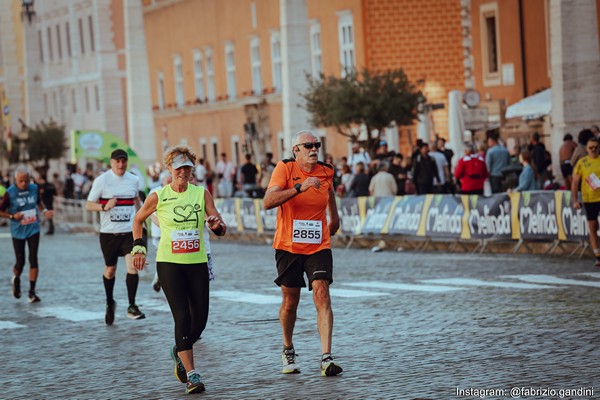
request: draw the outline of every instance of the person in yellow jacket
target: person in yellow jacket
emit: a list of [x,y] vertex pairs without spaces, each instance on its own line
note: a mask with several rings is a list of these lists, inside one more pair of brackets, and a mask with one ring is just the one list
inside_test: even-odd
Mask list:
[[199,393],[206,390],[199,374],[194,368],[193,345],[199,338],[206,326],[209,308],[209,275],[206,250],[203,239],[203,231],[205,224],[217,235],[221,236],[226,233],[226,226],[216,208],[212,196],[204,187],[189,184],[197,157],[188,146],[177,146],[166,151],[164,157],[165,164],[173,178],[172,182],[148,196],[143,206],[136,214],[133,226],[134,247],[132,251],[134,267],[138,270],[144,269],[146,262],[146,245],[142,238],[142,228],[145,220],[155,211],[160,223],[161,235],[156,256],[158,276],[173,315],[175,326],[175,345],[170,352],[174,362],[175,375],[180,382],[187,383],[186,393]]

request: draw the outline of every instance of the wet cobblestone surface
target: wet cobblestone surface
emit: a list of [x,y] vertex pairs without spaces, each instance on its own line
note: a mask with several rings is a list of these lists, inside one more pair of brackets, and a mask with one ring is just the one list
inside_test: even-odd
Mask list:
[[[26,303],[27,281],[23,279],[23,298],[12,298],[10,283],[14,258],[8,228],[0,228],[0,342],[1,346],[0,389],[1,399],[176,399],[193,397],[216,399],[426,399],[481,398],[477,396],[457,396],[457,389],[507,389],[521,387],[567,389],[599,387],[592,395],[566,398],[600,398],[600,339],[599,320],[600,269],[592,267],[589,260],[529,255],[390,252],[373,253],[363,249],[334,249],[335,270],[332,297],[335,320],[332,351],[345,370],[342,376],[324,379],[319,372],[320,348],[314,306],[309,292],[303,292],[294,341],[303,373],[295,375],[280,374],[282,340],[278,317],[280,294],[275,284],[274,251],[269,246],[220,241],[212,243],[217,278],[211,287],[211,308],[208,326],[195,348],[197,366],[208,390],[201,395],[185,395],[184,388],[174,377],[169,351],[173,343],[173,321],[163,294],[154,292],[150,285],[155,265],[141,277],[137,302],[148,318],[136,321],[126,318],[125,260],[119,259],[115,295],[118,305],[116,323],[108,328],[104,323],[103,261],[96,235],[60,233],[42,237],[40,253],[39,304]],[[509,392],[504,396],[490,396],[486,398],[510,398]],[[555,398],[547,395],[521,398]]]

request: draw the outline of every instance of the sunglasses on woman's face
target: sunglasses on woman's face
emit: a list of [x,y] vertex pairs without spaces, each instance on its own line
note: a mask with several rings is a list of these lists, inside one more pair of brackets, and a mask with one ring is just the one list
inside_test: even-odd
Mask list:
[[303,143],[300,143],[295,146],[302,146],[306,149],[310,149],[309,150],[313,148],[320,149],[321,145],[321,142],[307,142]]

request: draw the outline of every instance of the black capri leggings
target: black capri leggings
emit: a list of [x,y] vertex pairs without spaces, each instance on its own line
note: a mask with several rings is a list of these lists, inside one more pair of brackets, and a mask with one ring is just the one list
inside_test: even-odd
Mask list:
[[29,250],[29,258],[30,268],[34,269],[38,269],[38,252],[40,237],[40,233],[37,233],[25,239],[20,239],[12,238],[14,251],[16,259],[14,268],[21,274],[23,270],[25,265],[25,247],[26,242]]
[[175,324],[175,341],[178,352],[192,349],[193,345],[199,338],[206,326],[209,309],[209,279],[207,263],[193,264],[180,264],[164,262],[157,262],[157,270],[160,283],[169,304]]

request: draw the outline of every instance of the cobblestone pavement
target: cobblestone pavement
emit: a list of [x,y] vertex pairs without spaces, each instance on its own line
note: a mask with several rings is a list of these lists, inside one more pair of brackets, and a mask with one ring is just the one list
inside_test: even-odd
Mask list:
[[[217,279],[211,287],[211,310],[208,326],[195,348],[197,369],[201,372],[208,391],[193,397],[212,399],[430,399],[478,398],[482,396],[459,396],[469,389],[507,389],[486,398],[510,398],[508,390],[513,387],[567,389],[599,387],[593,394],[565,398],[600,398],[599,308],[600,270],[592,268],[590,261],[559,257],[396,252],[373,253],[363,249],[334,249],[335,271],[332,298],[335,317],[333,353],[345,368],[343,376],[323,379],[319,372],[320,347],[316,326],[316,313],[309,292],[303,292],[294,340],[303,373],[295,375],[280,374],[282,341],[278,317],[280,294],[275,284],[274,251],[268,246],[216,241],[212,244]],[[103,263],[96,235],[60,233],[42,237],[40,255],[39,304],[28,304],[26,298],[14,299],[9,290],[14,258],[8,228],[0,228],[0,348],[0,399],[172,399],[189,398],[173,375],[169,350],[173,342],[173,322],[164,297],[150,288],[154,265],[141,278],[137,301],[148,319],[135,321],[126,318],[125,262],[120,259],[114,296],[119,304],[115,325],[107,327],[104,323]],[[555,396],[525,396],[521,398],[559,398]],[[23,279],[23,292],[29,288]]]

